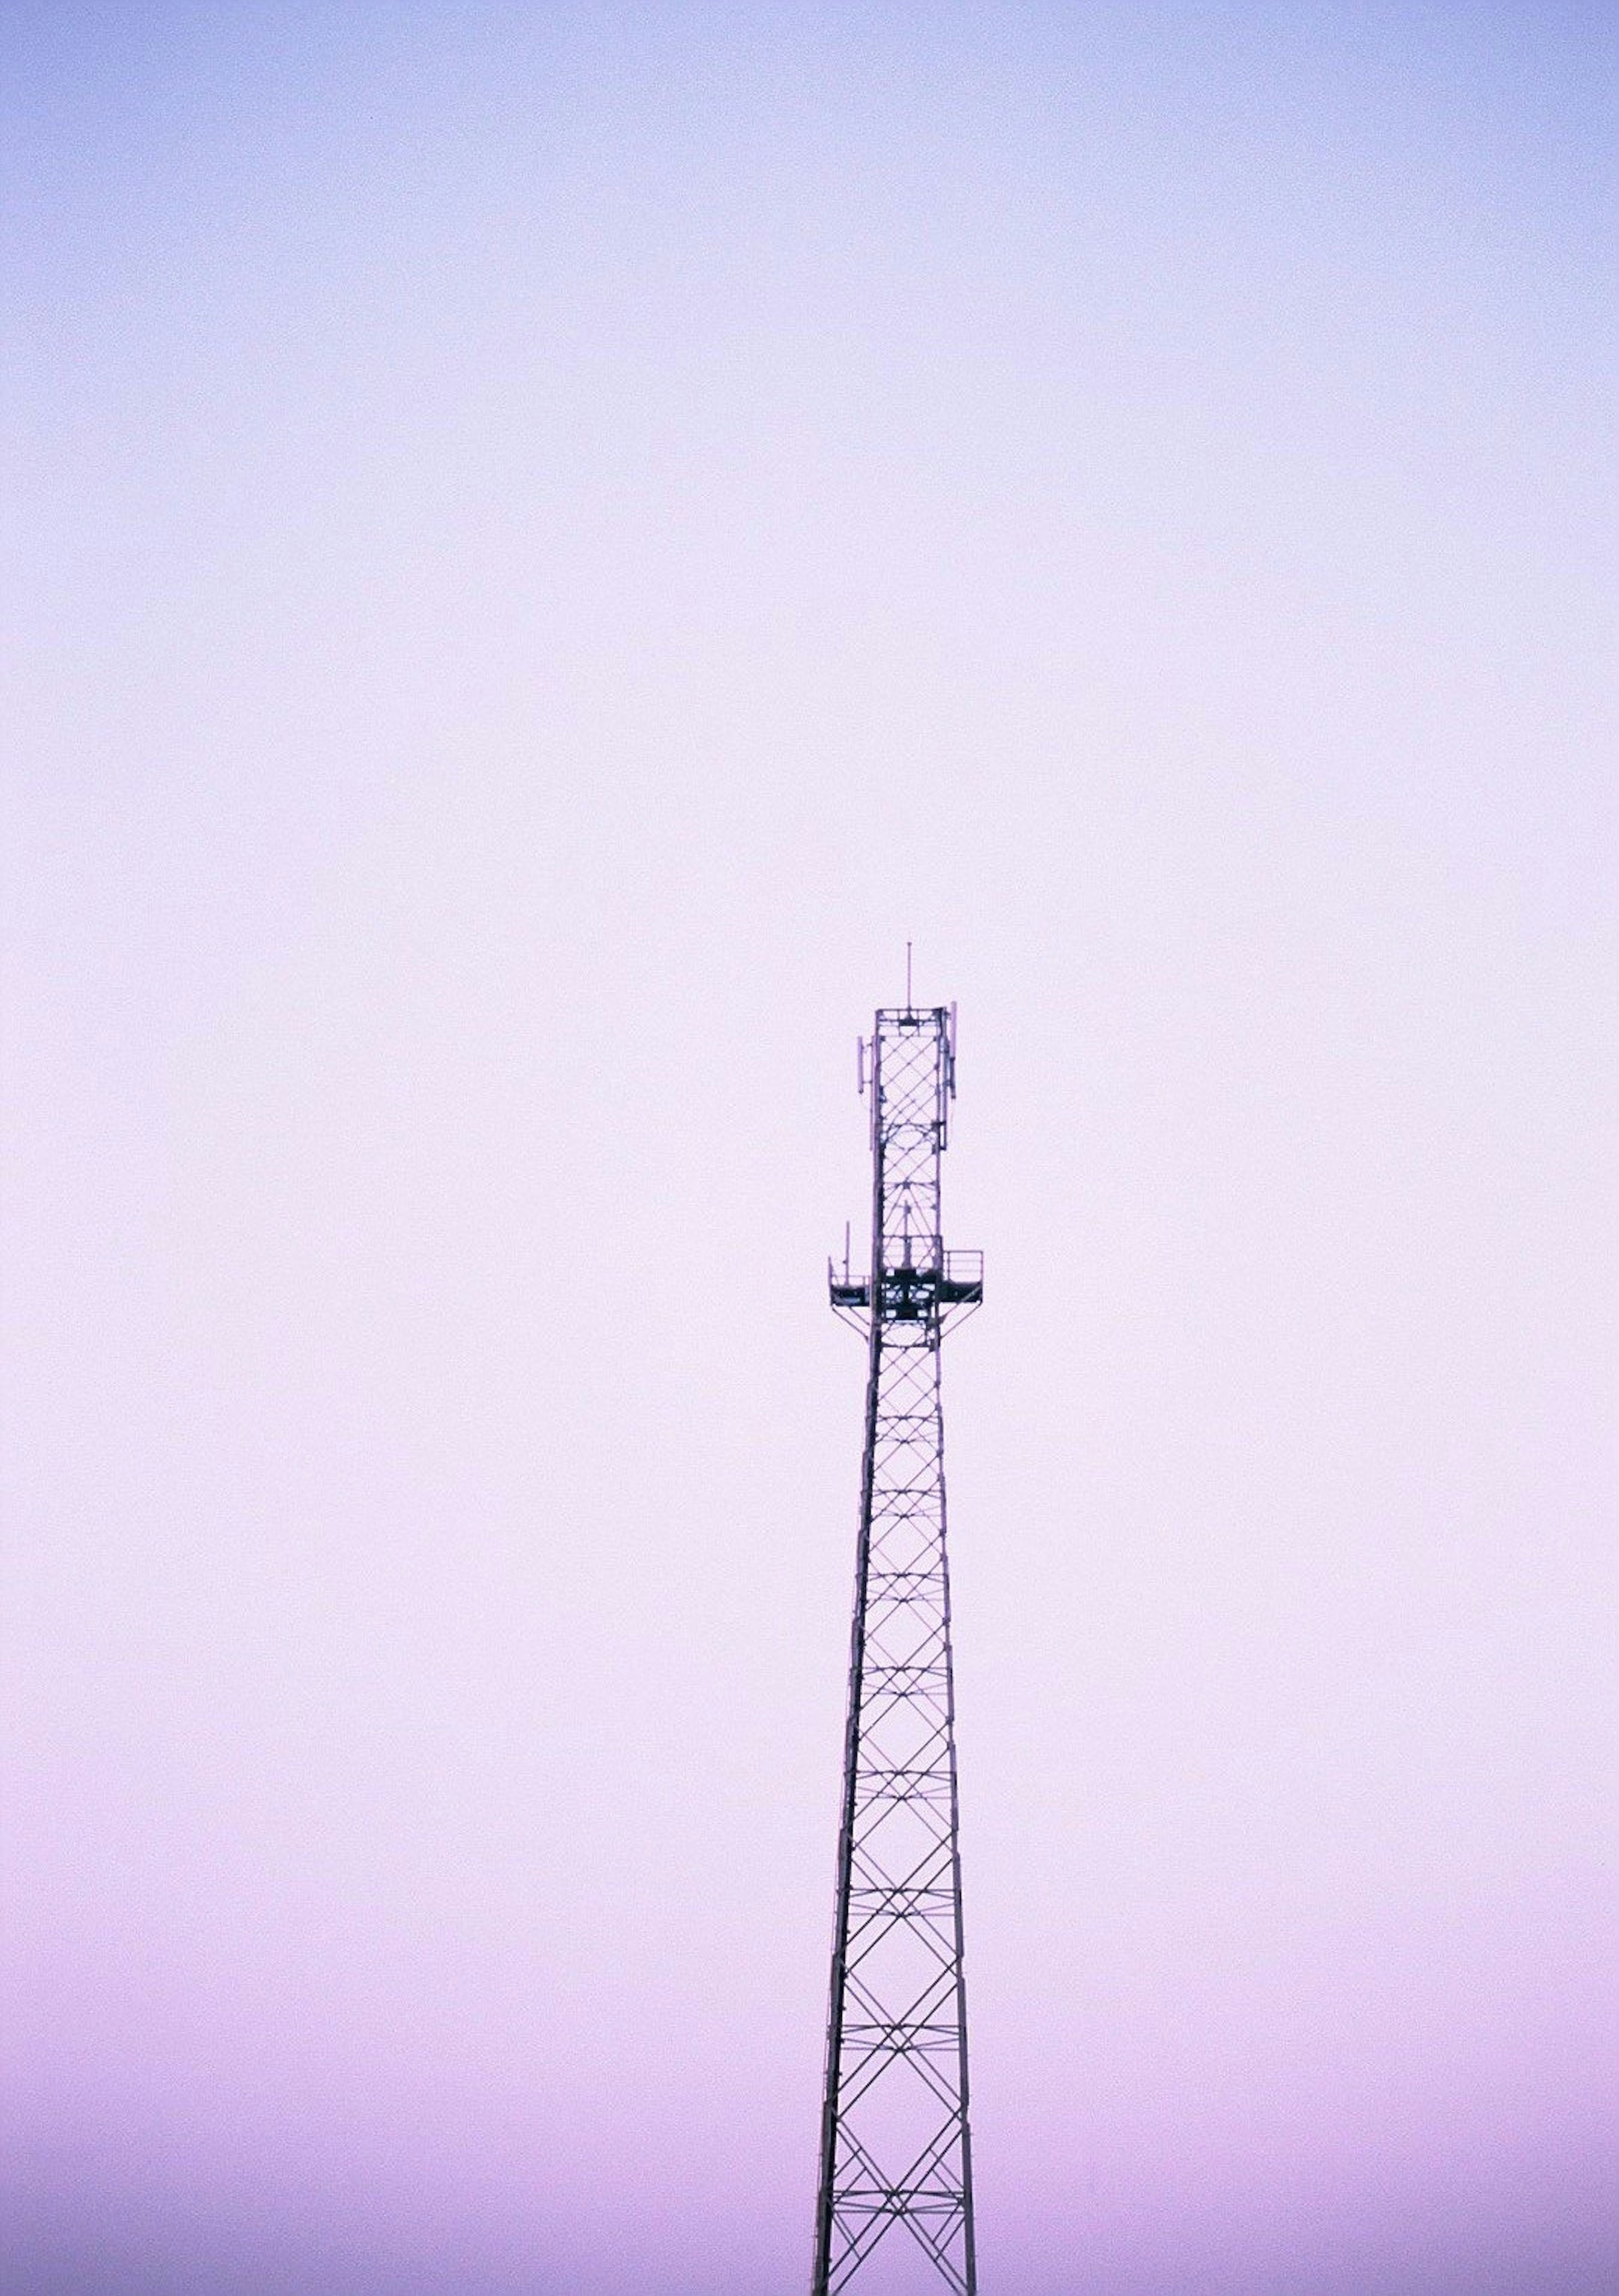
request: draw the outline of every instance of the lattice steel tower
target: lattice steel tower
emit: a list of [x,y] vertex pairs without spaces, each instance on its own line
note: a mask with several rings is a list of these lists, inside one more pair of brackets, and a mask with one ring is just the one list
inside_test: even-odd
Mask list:
[[946,1551],[939,1347],[945,1328],[983,1300],[982,1255],[943,1250],[939,1175],[955,1074],[954,1008],[918,1008],[907,1005],[877,1012],[871,1048],[860,1046],[860,1084],[871,1095],[874,1203],[870,1278],[829,1268],[831,1305],[869,1335],[869,1369],[812,2296],[833,2296],[857,2282],[862,2296],[908,2296],[920,2289],[976,2293],[950,1603]]

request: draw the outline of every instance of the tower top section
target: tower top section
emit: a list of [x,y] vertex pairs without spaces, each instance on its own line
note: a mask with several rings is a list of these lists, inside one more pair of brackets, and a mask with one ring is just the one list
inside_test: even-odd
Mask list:
[[871,1037],[860,1043],[856,1069],[860,1090],[870,1097],[873,1173],[871,1276],[854,1277],[846,1250],[843,1270],[828,1266],[831,1306],[854,1319],[871,1316],[876,1325],[911,1324],[936,1345],[947,1323],[983,1300],[982,1254],[945,1251],[942,1234],[940,1159],[948,1143],[948,1112],[956,1085],[956,1007],[908,1004],[877,1011]]

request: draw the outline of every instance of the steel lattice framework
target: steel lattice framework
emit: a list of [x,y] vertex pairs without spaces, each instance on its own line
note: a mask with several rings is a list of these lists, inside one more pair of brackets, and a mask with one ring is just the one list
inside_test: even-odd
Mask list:
[[948,1325],[983,1300],[982,1254],[944,1251],[939,1173],[954,1084],[954,1009],[912,1007],[879,1010],[869,1053],[861,1046],[861,1084],[871,1090],[873,1185],[871,1276],[829,1269],[831,1305],[869,1335],[869,1369],[812,2296],[834,2296],[859,2279],[863,2296],[941,2285],[961,2296],[976,2293],[953,1671],[940,1380],[941,1339]]

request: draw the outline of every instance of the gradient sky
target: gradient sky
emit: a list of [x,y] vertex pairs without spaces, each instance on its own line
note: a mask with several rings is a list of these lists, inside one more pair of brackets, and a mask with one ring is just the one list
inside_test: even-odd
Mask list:
[[866,1199],[853,1042],[917,945],[919,996],[960,1002],[961,1099],[945,1177],[950,1240],[986,1250],[990,1300],[947,1366],[984,2296],[1603,2296],[1615,2284],[1615,1341],[1612,166],[1616,17],[1601,4],[585,5],[11,0],[4,12],[12,566],[6,811],[6,2296],[766,2296],[806,2280],[863,1365],[823,1304],[823,1256]]

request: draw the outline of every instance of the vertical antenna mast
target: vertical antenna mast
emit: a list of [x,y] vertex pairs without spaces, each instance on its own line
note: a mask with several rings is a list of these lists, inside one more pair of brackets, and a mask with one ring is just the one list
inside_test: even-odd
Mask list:
[[858,2281],[860,2296],[908,2296],[922,2286],[976,2296],[953,1698],[940,1386],[940,1341],[946,1328],[983,1300],[982,1255],[943,1250],[939,1170],[953,1079],[953,1008],[913,1008],[908,945],[906,1008],[878,1011],[870,1052],[873,1154],[872,1250],[869,1280],[831,1272],[831,1305],[868,1334],[869,1365],[812,2296],[835,2296]]

